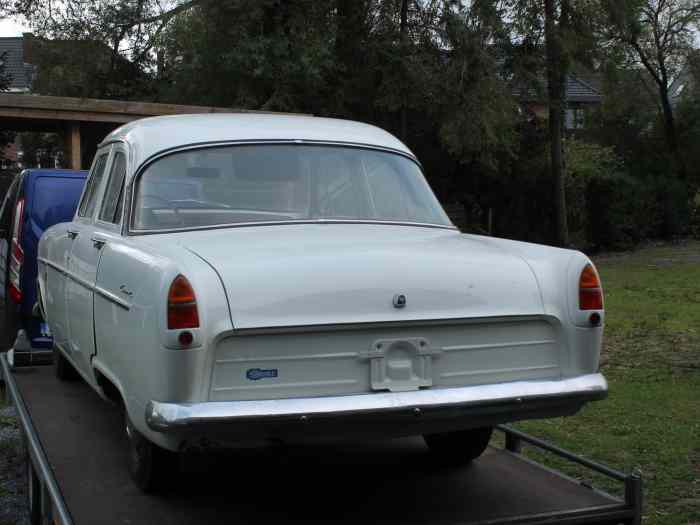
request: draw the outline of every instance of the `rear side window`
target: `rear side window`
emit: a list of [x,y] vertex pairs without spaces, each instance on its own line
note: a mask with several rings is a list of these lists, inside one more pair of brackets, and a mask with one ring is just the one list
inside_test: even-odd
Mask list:
[[108,184],[105,193],[99,218],[103,221],[113,223],[119,223],[121,218],[121,208],[120,203],[122,198],[126,168],[126,159],[124,153],[117,152],[112,163]]
[[97,197],[97,191],[99,190],[104,173],[108,156],[107,152],[99,157],[91,174],[88,180],[86,189],[81,202],[78,215],[81,217],[91,217],[95,210]]

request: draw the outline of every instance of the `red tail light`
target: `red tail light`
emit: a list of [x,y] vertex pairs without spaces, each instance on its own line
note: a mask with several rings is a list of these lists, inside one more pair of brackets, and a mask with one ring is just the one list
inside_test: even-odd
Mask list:
[[169,329],[199,328],[199,322],[196,298],[193,290],[188,280],[183,275],[178,275],[171,284],[168,295],[167,320]]
[[581,273],[579,283],[579,306],[580,310],[603,310],[603,295],[600,280],[596,271],[592,265],[588,264],[584,268]]
[[22,198],[17,201],[13,226],[10,251],[8,293],[14,302],[18,304],[22,301],[22,294],[20,280],[21,271],[24,260],[24,253],[21,244],[21,239],[24,216],[23,218],[25,200]]

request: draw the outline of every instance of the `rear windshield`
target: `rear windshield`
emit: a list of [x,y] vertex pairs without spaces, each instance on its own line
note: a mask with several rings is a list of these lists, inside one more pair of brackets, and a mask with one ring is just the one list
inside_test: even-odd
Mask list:
[[158,230],[201,227],[239,223],[329,220],[362,220],[422,223],[449,226],[450,222],[425,180],[419,167],[412,161],[398,154],[351,147],[300,145],[247,145],[210,148],[179,152],[160,159],[149,165],[140,178],[136,189],[132,221],[132,230]]

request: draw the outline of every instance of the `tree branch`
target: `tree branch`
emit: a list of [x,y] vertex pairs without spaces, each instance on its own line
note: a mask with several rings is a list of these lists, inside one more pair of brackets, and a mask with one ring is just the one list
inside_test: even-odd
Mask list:
[[189,10],[198,5],[212,2],[212,0],[187,0],[187,1],[169,10],[153,16],[131,21],[120,25],[132,27],[136,25],[141,25],[154,23],[159,21],[166,23],[178,15]]

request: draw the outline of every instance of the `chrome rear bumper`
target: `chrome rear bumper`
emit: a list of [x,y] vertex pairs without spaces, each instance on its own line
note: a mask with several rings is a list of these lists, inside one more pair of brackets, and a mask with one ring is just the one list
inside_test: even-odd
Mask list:
[[[384,424],[390,416],[418,416],[430,419],[470,418],[470,414],[479,416],[483,424],[493,424],[532,417],[551,417],[577,411],[585,402],[605,398],[607,394],[607,382],[601,374],[591,374],[562,380],[523,381],[455,388],[429,389],[406,392],[389,392],[329,397],[190,403],[173,403],[150,401],[146,407],[146,423],[156,432],[201,431],[210,426],[234,426],[238,423],[245,423],[244,427],[271,424],[276,426],[287,423],[336,420],[350,426],[355,421],[374,417]],[[463,422],[462,426],[477,426],[473,424]]]

